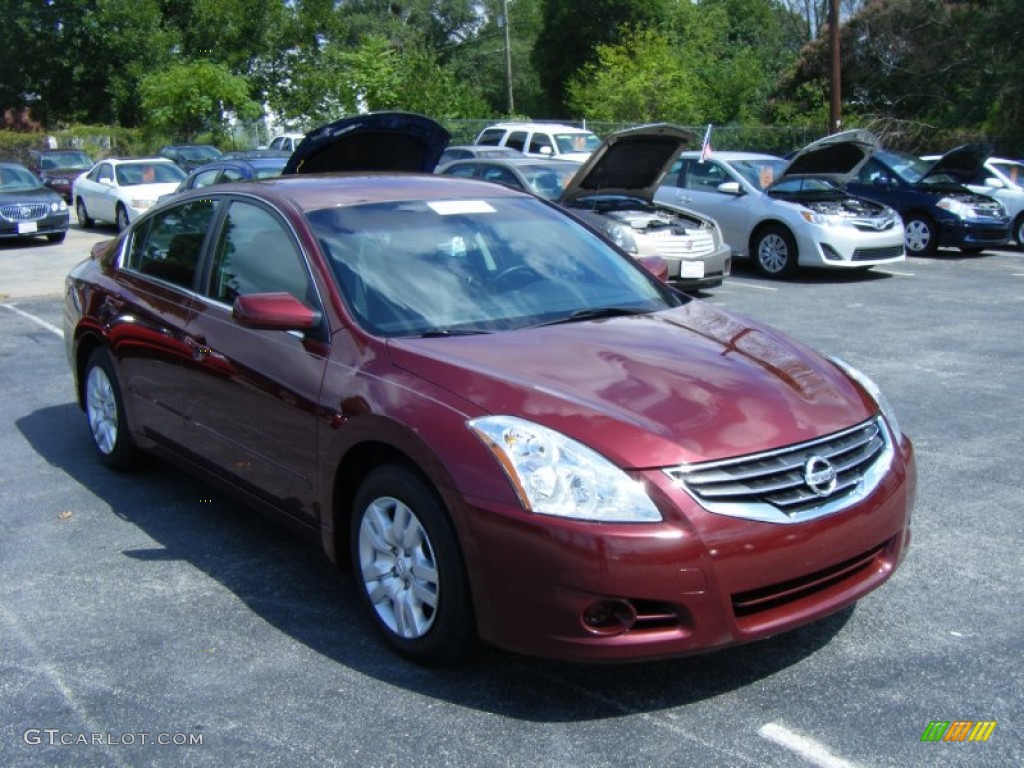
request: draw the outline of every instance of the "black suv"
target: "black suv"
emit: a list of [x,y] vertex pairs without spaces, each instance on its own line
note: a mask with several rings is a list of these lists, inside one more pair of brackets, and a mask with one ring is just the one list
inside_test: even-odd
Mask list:
[[972,192],[964,184],[976,175],[991,153],[987,147],[975,144],[958,147],[935,161],[925,161],[914,155],[886,150],[878,150],[845,187],[853,194],[885,204],[899,211],[904,223],[906,252],[912,256],[929,256],[939,247],[954,247],[968,253],[980,252],[986,248],[1003,246],[1010,240],[1010,219],[1002,204],[994,198]]

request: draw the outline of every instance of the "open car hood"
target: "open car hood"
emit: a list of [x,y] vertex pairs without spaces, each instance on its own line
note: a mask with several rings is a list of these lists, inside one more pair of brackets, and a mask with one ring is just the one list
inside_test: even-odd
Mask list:
[[871,132],[861,129],[855,129],[827,136],[812,143],[795,153],[779,179],[810,178],[825,178],[840,186],[854,177],[871,156],[880,146],[878,138]]
[[591,154],[568,184],[559,201],[566,205],[581,198],[597,194],[622,195],[640,198],[649,203],[653,202],[656,190],[673,163],[687,146],[700,140],[696,134],[673,125],[656,124],[618,132],[607,137],[599,148]]
[[387,171],[431,173],[450,140],[450,134],[439,124],[430,118],[414,113],[390,111],[369,113],[341,119],[318,128],[308,133],[290,157],[282,175],[330,172],[360,172]]
[[979,173],[984,164],[992,154],[992,146],[985,144],[968,144],[956,148],[948,152],[938,159],[919,181],[924,182],[930,177],[938,175],[948,175],[960,183],[967,183],[973,180]]

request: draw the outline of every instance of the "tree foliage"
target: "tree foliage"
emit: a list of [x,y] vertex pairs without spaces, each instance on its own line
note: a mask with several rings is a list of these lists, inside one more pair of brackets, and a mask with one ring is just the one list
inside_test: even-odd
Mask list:
[[217,131],[222,127],[223,116],[230,112],[244,118],[253,119],[260,114],[260,106],[249,98],[248,83],[244,78],[234,75],[223,65],[201,60],[177,64],[142,78],[139,87],[142,106],[147,117],[147,123],[157,130],[178,135],[182,141],[192,141],[201,131]]

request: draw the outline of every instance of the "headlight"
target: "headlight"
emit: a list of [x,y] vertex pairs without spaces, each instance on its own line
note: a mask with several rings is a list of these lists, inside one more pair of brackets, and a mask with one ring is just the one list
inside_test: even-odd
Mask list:
[[958,200],[951,198],[942,198],[937,204],[938,207],[951,213],[961,219],[974,218],[975,214],[972,207]]
[[638,249],[634,237],[630,228],[619,223],[609,221],[604,226],[604,230],[607,235],[614,243],[627,252],[634,254],[638,253]]
[[800,210],[801,217],[808,222],[820,226],[845,226],[852,225],[851,221],[843,217],[834,215],[817,213],[807,210]]
[[619,468],[590,448],[558,432],[526,420],[511,416],[488,416],[469,421],[468,426],[492,452],[514,486],[526,510],[539,514],[601,522],[658,522],[662,516],[639,483],[629,477]]
[[865,374],[838,357],[830,356],[830,360],[855,381],[869,394],[878,406],[894,437],[897,444],[901,441],[902,433],[895,412],[890,403],[876,383]]
[[51,202],[50,207],[51,212],[59,212],[67,210],[67,205],[63,199],[58,202]]

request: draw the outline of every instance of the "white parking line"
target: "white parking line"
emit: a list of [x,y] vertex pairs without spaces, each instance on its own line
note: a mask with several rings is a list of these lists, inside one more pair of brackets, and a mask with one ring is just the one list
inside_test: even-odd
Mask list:
[[743,287],[758,290],[769,291],[774,292],[780,290],[776,287],[766,286],[731,279],[723,284],[723,288],[715,289],[717,291],[723,291],[727,292],[729,287]]
[[0,302],[0,306],[16,313],[34,322],[63,339],[64,335],[63,330],[36,316],[24,311],[13,305]]
[[758,734],[764,738],[785,748],[795,753],[814,765],[824,768],[856,768],[856,764],[835,756],[825,746],[810,738],[794,732],[776,723],[767,723],[759,729]]
[[886,274],[897,276],[904,276],[911,277],[916,276],[915,273],[909,273],[892,270],[881,269],[875,268],[873,271],[877,273]]

